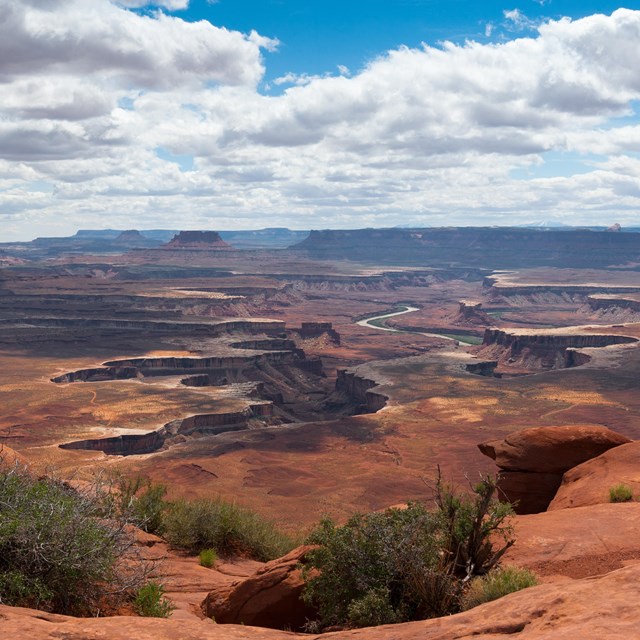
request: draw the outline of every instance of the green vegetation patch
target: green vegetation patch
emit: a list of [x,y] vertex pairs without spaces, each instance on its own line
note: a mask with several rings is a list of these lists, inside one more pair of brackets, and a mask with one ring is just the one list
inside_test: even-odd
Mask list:
[[165,591],[164,586],[158,582],[150,581],[142,586],[138,589],[133,602],[134,609],[138,615],[145,617],[152,617],[165,618],[169,617],[176,608],[174,604],[164,595]]
[[511,512],[511,506],[494,501],[495,483],[494,479],[485,479],[475,487],[470,495],[459,495],[438,481],[436,492],[436,509],[428,510],[423,504],[413,503],[404,509],[392,508],[380,513],[353,516],[344,526],[338,526],[326,518],[312,533],[308,542],[320,546],[310,553],[304,571],[307,583],[303,598],[319,610],[319,619],[312,624],[309,630],[320,630],[333,625],[359,627],[423,619],[450,614],[460,610],[465,586],[473,576],[486,573],[498,564],[500,558],[513,542],[504,520]]
[[63,613],[94,615],[106,606],[114,606],[123,600],[144,581],[150,567],[136,555],[134,535],[130,521],[116,509],[110,493],[98,484],[81,493],[62,483],[48,478],[35,478],[19,467],[0,470],[0,601],[5,604],[38,608]]
[[216,551],[213,549],[205,549],[199,552],[199,562],[202,567],[210,568],[214,566],[218,558]]
[[631,488],[627,485],[620,483],[610,488],[609,493],[609,498],[610,502],[615,503],[628,502],[633,500],[633,492]]
[[461,600],[461,609],[467,610],[482,604],[502,597],[506,595],[538,584],[536,575],[529,570],[510,566],[495,569],[483,576],[474,578],[465,592]]
[[170,504],[163,518],[163,535],[171,545],[195,553],[212,548],[218,555],[245,555],[264,562],[282,556],[294,548],[295,544],[290,538],[281,532],[270,522],[249,509],[218,499],[209,499],[204,498],[193,501],[179,500]]

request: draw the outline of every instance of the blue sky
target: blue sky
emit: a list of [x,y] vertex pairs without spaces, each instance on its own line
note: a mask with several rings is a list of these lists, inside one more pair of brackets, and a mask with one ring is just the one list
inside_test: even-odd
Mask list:
[[[266,82],[289,72],[315,74],[334,73],[339,64],[356,72],[373,58],[402,45],[417,47],[423,42],[434,45],[445,39],[460,43],[470,39],[482,42],[499,42],[530,33],[532,29],[505,19],[505,12],[517,9],[533,23],[543,19],[564,17],[579,18],[596,13],[610,13],[622,5],[618,2],[583,0],[523,0],[514,2],[459,0],[221,0],[213,4],[203,0],[193,0],[187,9],[172,12],[186,20],[208,20],[231,29],[248,32],[254,29],[263,35],[281,40],[277,52],[268,55]],[[626,2],[623,6],[630,8],[640,7],[640,2]]]
[[243,229],[282,226],[300,229],[361,227],[514,224],[553,220],[567,224],[640,225],[640,2],[621,5],[607,1],[519,0],[507,3],[460,0],[308,0],[153,0],[0,0],[0,241],[73,233],[78,227]]

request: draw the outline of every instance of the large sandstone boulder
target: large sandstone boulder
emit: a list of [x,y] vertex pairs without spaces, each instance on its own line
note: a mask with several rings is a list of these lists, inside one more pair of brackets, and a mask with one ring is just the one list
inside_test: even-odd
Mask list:
[[499,468],[498,488],[502,498],[515,504],[515,511],[520,514],[538,513],[545,510],[555,495],[566,471],[611,449],[630,442],[628,438],[603,427],[588,425],[529,428],[509,434],[504,440],[491,441],[478,445],[482,453],[495,460]]
[[627,485],[633,490],[634,496],[640,497],[640,440],[616,447],[600,455],[569,470],[564,474],[561,484],[554,498],[548,507],[548,511],[609,502],[609,488],[621,483]]
[[229,585],[222,585],[209,593],[201,605],[206,616],[213,618],[218,624],[243,624],[278,629],[301,630],[306,621],[316,617],[316,611],[300,599],[304,585],[300,565],[304,561],[306,554],[314,547],[308,546],[300,546],[285,556],[267,563],[253,575],[248,578]]

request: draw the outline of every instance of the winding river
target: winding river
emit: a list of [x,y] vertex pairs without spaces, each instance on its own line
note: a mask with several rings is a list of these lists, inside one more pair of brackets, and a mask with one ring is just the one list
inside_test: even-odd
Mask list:
[[418,308],[409,306],[405,306],[400,310],[395,312],[387,313],[357,321],[357,325],[384,331],[400,333],[414,333],[430,337],[434,337],[456,342],[458,342],[458,340],[449,336],[441,334],[421,332],[413,332],[405,331],[377,324],[372,324],[384,320],[393,317],[417,311],[420,309]]

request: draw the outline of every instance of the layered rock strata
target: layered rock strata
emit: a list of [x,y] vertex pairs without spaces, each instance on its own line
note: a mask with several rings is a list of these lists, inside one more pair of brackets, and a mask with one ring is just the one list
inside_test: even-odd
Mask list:
[[374,413],[385,407],[388,400],[387,395],[371,390],[378,386],[378,382],[359,375],[354,371],[345,370],[337,370],[336,391],[343,393],[361,403],[357,410],[358,413]]
[[560,330],[506,330],[488,327],[485,331],[480,351],[481,355],[491,355],[506,364],[516,363],[524,367],[548,369],[565,368],[584,364],[590,360],[587,354],[579,354],[574,350],[585,348],[599,348],[613,345],[637,343],[637,338],[625,335],[588,333],[576,330],[564,333]]

